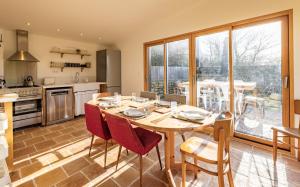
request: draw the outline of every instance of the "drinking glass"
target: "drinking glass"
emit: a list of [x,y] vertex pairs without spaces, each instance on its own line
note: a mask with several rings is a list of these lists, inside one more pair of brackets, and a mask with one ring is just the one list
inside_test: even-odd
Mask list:
[[159,105],[160,101],[160,95],[156,95],[156,104]]
[[132,100],[135,101],[136,101],[136,93],[134,92],[132,92]]
[[176,114],[177,110],[177,102],[175,101],[171,101],[170,106],[171,104],[170,108],[171,106],[171,112],[172,114]]

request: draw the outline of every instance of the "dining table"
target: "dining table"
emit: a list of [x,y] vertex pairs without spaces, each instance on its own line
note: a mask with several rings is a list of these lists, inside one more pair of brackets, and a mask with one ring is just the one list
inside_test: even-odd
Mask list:
[[[163,133],[164,137],[165,165],[164,169],[166,173],[170,186],[176,186],[175,184],[174,177],[172,173],[172,168],[177,170],[181,169],[181,163],[175,161],[175,133],[181,133],[195,131],[208,131],[212,132],[213,127],[217,114],[213,114],[209,115],[204,119],[199,122],[192,121],[175,118],[171,109],[164,106],[158,106],[155,100],[147,100],[144,102],[137,102],[133,100],[131,96],[121,96],[121,100],[118,105],[119,106],[108,108],[103,108],[98,105],[101,101],[97,100],[92,100],[87,103],[97,105],[107,113],[119,116],[128,119],[132,125],[136,126],[157,132]],[[148,112],[146,116],[139,118],[134,118],[123,115],[123,111],[129,108],[146,108]],[[186,105],[178,105],[176,111],[190,110],[202,112],[208,112],[203,109],[194,106]],[[196,169],[191,166],[189,169],[194,171]]]

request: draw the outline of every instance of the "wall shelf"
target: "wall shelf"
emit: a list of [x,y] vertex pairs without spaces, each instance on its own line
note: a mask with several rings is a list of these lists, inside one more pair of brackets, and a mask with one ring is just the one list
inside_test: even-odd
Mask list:
[[72,55],[76,55],[81,56],[81,58],[82,60],[84,56],[91,56],[91,54],[85,53],[83,53],[79,51],[80,52],[74,51],[75,52],[67,51],[55,51],[51,50],[50,53],[55,53],[60,54],[60,55],[62,59],[65,54]]
[[82,63],[78,63],[62,62],[57,62],[51,61],[50,64],[50,68],[60,68],[62,73],[65,67],[66,68],[80,68],[81,70],[82,73],[84,69],[87,68],[91,68],[91,63],[89,62],[84,63],[80,64]]

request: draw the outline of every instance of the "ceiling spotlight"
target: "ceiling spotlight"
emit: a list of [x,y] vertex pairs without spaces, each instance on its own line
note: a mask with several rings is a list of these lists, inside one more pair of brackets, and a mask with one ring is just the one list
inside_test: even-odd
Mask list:
[[83,35],[83,33],[80,33],[81,38]]
[[57,28],[57,32],[60,32],[62,30],[59,28]]
[[28,26],[31,26],[31,23],[30,22],[26,22],[27,27]]

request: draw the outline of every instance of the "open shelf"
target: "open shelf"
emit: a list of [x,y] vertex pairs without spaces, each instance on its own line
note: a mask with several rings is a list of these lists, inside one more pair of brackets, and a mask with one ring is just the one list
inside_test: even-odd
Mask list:
[[74,52],[64,51],[52,51],[51,49],[50,53],[55,53],[60,54],[60,55],[62,59],[65,54],[72,55],[76,55],[81,56],[81,58],[82,60],[84,56],[91,56],[91,54],[83,53],[75,51]]

